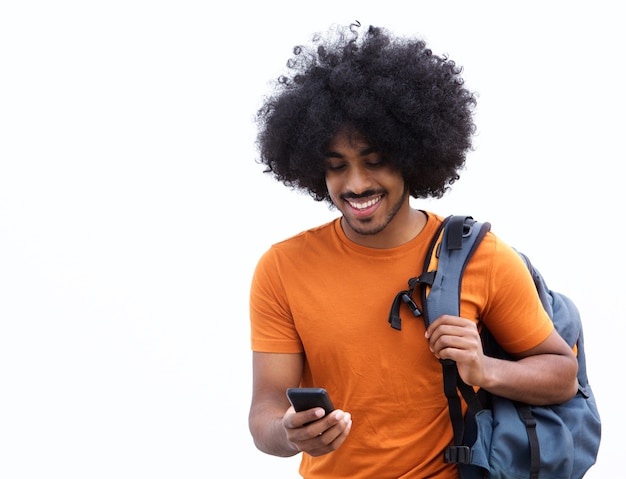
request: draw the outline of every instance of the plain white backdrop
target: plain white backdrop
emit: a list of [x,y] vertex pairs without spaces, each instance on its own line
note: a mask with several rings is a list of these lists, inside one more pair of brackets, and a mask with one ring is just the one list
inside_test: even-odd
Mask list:
[[459,182],[445,199],[415,204],[442,214],[466,213],[491,222],[495,232],[533,259],[553,288],[571,295],[583,313],[590,375],[604,423],[604,437],[597,464],[586,477],[590,479],[622,478],[623,399],[619,393],[625,332],[623,223],[624,201],[624,33],[619,5],[611,1],[437,2],[298,2],[106,1],[25,1],[0,3],[0,478],[190,478],[237,477],[296,478],[298,458],[278,459],[256,451],[246,427],[251,383],[247,290],[255,262],[270,244],[336,216],[329,208],[268,179],[256,163],[254,114],[273,79],[281,73],[294,45],[308,41],[314,32],[357,20],[425,39],[436,54],[447,54],[464,68],[467,86],[478,93],[476,147]]

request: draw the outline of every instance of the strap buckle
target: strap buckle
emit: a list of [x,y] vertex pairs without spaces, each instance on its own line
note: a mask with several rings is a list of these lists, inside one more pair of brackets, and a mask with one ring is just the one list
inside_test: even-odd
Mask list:
[[448,446],[444,451],[444,463],[466,464],[470,464],[471,455],[470,446]]

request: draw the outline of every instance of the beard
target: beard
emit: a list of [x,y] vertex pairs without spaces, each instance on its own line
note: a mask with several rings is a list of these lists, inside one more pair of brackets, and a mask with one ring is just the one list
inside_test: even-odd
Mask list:
[[353,231],[361,235],[375,235],[383,231],[395,217],[398,212],[402,207],[406,199],[406,191],[392,207],[383,220],[376,224],[374,218],[370,217],[361,219],[357,219],[343,215],[343,219]]

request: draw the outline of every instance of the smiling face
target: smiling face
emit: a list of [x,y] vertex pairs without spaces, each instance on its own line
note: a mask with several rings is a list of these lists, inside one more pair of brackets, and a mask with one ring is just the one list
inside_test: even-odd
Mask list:
[[356,133],[343,130],[329,143],[326,152],[326,184],[333,203],[342,212],[342,227],[348,238],[360,244],[375,247],[391,247],[406,241],[415,235],[417,212],[411,209],[409,202],[409,195],[400,172],[392,167],[381,152]]

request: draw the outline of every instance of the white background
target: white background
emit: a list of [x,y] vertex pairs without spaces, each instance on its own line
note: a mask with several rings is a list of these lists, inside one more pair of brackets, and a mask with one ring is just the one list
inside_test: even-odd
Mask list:
[[553,287],[573,297],[584,315],[589,372],[603,418],[604,436],[597,464],[586,477],[592,479],[622,477],[624,415],[618,380],[623,379],[625,259],[623,233],[624,183],[624,30],[619,2],[432,2],[210,2],[190,1],[21,1],[0,3],[0,478],[183,478],[240,477],[251,468],[255,477],[297,478],[297,458],[279,460],[255,450],[246,425],[251,386],[247,288],[258,257],[272,243],[336,216],[327,207],[270,180],[256,163],[254,114],[271,80],[281,73],[293,47],[333,24],[355,21],[387,27],[400,34],[422,36],[437,54],[446,53],[465,68],[466,85],[479,94],[476,146],[460,181],[445,199],[415,204],[442,214],[467,213],[492,223],[494,232],[531,257]]

